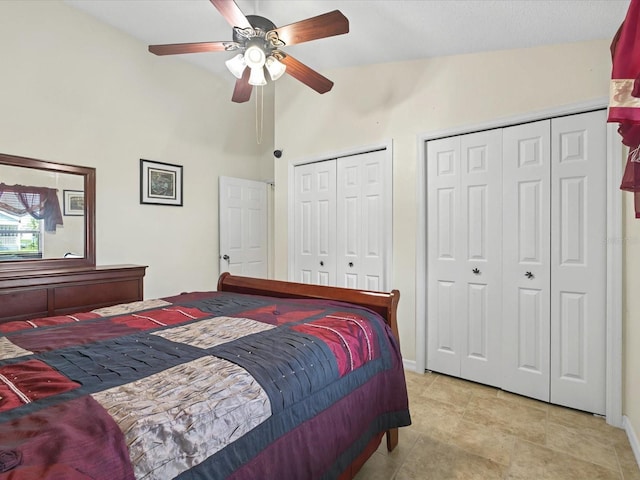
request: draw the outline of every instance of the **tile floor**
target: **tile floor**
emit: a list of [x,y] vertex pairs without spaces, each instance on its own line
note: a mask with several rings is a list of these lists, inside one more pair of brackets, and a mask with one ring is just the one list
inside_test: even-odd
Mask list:
[[431,373],[423,375],[406,372],[413,425],[400,429],[398,446],[392,453],[387,453],[385,440],[356,476],[356,480],[448,480],[452,479],[469,480],[503,479],[508,480],[640,480],[640,472],[625,432],[621,429],[607,425],[603,418],[526,398],[489,387],[442,375]]

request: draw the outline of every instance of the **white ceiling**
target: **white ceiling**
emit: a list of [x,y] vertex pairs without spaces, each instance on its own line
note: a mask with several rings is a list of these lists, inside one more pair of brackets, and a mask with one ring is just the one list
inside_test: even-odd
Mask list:
[[[284,51],[320,72],[331,68],[417,59],[429,57],[600,39],[611,39],[626,15],[630,0],[235,0],[244,15],[260,15],[281,26],[338,9],[350,20],[350,30],[348,34],[285,47]],[[160,44],[231,40],[233,31],[209,0],[63,0],[66,4],[79,9],[118,29],[139,39],[145,44]],[[225,72],[224,62],[232,53],[219,52],[190,54],[178,56],[217,73]]]

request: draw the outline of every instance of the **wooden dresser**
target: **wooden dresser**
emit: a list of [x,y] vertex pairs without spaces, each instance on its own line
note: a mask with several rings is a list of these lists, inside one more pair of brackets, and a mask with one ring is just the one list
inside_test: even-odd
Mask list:
[[147,266],[132,265],[110,265],[108,266],[65,268],[52,270],[17,272],[0,272],[0,323],[12,320],[25,319],[74,313],[143,299],[143,280]]

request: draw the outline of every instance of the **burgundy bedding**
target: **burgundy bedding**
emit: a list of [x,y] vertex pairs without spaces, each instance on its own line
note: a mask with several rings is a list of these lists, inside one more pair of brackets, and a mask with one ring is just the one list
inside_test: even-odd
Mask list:
[[406,386],[399,349],[391,332],[379,316],[368,310],[342,303],[313,300],[293,300],[220,292],[203,292],[106,308],[86,313],[0,324],[0,479],[239,479],[336,479],[385,430],[410,424]]

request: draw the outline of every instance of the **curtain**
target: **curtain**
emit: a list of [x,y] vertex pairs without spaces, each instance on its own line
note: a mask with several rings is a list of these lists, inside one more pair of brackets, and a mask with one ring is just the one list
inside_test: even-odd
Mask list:
[[38,220],[44,220],[45,231],[50,232],[55,232],[58,225],[63,226],[63,221],[56,188],[36,187],[17,185],[7,185],[0,182],[0,209],[8,213],[13,213],[19,215],[23,215],[26,213]]
[[620,188],[634,193],[635,218],[640,218],[640,0],[631,0],[625,19],[614,37],[611,45],[612,69],[608,122],[619,122],[618,132],[622,138],[622,143],[630,149]]

